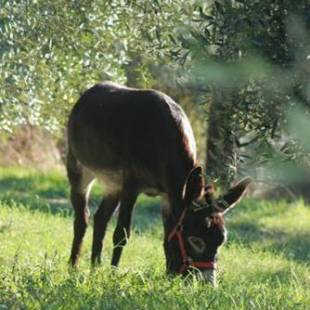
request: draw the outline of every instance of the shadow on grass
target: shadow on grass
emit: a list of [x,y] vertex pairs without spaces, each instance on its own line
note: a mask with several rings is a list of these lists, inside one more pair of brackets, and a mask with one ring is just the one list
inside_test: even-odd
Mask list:
[[[16,206],[21,205],[28,210],[64,216],[73,216],[73,211],[69,199],[69,185],[66,179],[61,176],[55,176],[47,174],[42,174],[30,173],[23,176],[5,175],[0,178],[0,201],[9,206]],[[159,200],[142,197],[143,198],[138,201],[133,222],[134,229],[140,232],[151,229],[153,224],[159,221],[160,215]],[[96,210],[101,200],[101,189],[99,185],[96,186],[92,191],[89,204],[92,215]]]
[[160,203],[160,199],[156,198],[151,198],[153,199],[148,198],[147,200],[143,199],[140,201],[138,201],[134,215],[133,222],[133,226],[136,231],[141,232],[152,230],[159,224],[161,225]]
[[21,207],[28,210],[35,211],[43,212],[44,213],[65,216],[70,216],[73,212],[73,211],[68,202],[67,198],[54,198],[50,199],[41,197],[39,195],[30,193],[29,194],[23,193],[15,193],[17,194],[8,193],[4,194],[0,193],[0,199],[2,203],[8,206],[13,207]]
[[310,258],[310,237],[309,233],[296,230],[295,232],[288,232],[278,229],[263,228],[254,222],[243,222],[239,223],[230,223],[230,241],[241,243],[250,246],[254,243],[261,244],[260,246],[264,249],[271,252],[281,254],[288,259],[290,259],[301,262],[308,262]]
[[68,197],[68,189],[65,180],[58,177],[52,177],[42,174],[32,174],[30,173],[23,176],[5,175],[0,178],[0,200],[4,203],[10,206],[23,205],[23,207],[32,210],[37,210],[46,213],[68,215],[72,213],[71,207],[70,209],[67,197]]
[[51,178],[42,174],[40,175],[30,175],[25,176],[21,177],[8,176],[0,178],[0,197],[8,193],[14,192],[14,194],[18,197],[19,194],[26,195],[24,194],[33,195],[38,195],[43,198],[52,198],[67,197],[68,193],[68,186],[65,180],[56,180],[56,178]]

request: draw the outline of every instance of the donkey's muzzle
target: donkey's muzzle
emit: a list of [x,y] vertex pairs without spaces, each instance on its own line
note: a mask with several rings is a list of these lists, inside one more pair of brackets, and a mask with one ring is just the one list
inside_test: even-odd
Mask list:
[[213,286],[216,287],[216,270],[214,269],[208,269],[206,270],[202,270],[197,273],[197,279],[202,281],[205,282],[209,283]]

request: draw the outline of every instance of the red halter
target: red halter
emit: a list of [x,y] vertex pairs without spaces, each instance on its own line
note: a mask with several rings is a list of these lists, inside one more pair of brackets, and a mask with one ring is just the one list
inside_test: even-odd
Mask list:
[[183,274],[189,267],[192,267],[200,269],[216,269],[216,262],[214,261],[193,261],[191,257],[187,255],[187,254],[184,243],[183,234],[182,235],[183,227],[182,223],[183,221],[186,213],[186,209],[184,209],[177,224],[171,232],[168,237],[168,241],[170,241],[175,238],[177,238],[178,243],[180,251],[182,258],[182,264],[178,272],[179,274]]

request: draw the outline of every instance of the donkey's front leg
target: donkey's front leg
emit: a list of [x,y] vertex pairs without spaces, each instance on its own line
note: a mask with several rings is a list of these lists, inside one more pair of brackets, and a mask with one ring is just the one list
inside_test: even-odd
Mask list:
[[100,264],[100,260],[103,245],[103,241],[108,223],[119,202],[119,193],[113,193],[106,196],[102,201],[94,217],[94,225],[93,240],[91,260],[92,265]]
[[118,220],[116,228],[113,235],[113,242],[114,246],[111,264],[114,266],[118,266],[119,261],[124,247],[127,243],[130,236],[130,230],[132,214],[133,208],[135,203],[138,196],[138,192],[131,187],[124,187],[121,196],[119,212]]

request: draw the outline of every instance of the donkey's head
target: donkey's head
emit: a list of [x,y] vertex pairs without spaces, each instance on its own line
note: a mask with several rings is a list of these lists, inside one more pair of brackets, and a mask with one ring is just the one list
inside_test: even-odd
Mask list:
[[203,279],[216,285],[216,258],[219,247],[225,242],[226,236],[226,232],[224,220],[224,216],[243,196],[251,180],[250,178],[245,178],[232,188],[224,195],[216,199],[214,196],[212,186],[205,186],[202,174],[202,169],[199,166],[191,171],[186,182],[184,189],[184,208],[181,214],[171,227],[165,243],[165,249],[167,261],[168,272],[176,273],[184,275],[191,271],[201,271],[197,274]]

